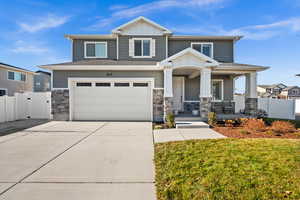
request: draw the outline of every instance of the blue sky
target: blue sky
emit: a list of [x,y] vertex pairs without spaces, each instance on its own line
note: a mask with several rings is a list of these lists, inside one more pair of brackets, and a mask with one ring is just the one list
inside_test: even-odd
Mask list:
[[176,34],[207,35],[244,35],[243,39],[236,43],[235,50],[235,62],[271,66],[270,70],[260,73],[258,79],[260,84],[270,84],[280,82],[290,85],[300,85],[300,78],[294,76],[300,73],[300,0],[220,0],[176,0],[136,1],[124,0],[120,1],[114,0],[107,1],[95,0],[74,0],[70,1],[52,0],[45,1],[31,0],[14,0],[6,1],[2,0],[0,6],[0,62],[3,62],[36,71],[38,65],[62,62],[71,60],[71,50],[70,41],[64,38],[63,34],[98,34],[109,33],[114,28],[138,16],[144,16],[170,29]]

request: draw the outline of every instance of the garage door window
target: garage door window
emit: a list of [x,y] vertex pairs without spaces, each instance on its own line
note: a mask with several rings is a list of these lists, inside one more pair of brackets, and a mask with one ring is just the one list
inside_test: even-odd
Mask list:
[[110,87],[111,85],[111,83],[105,82],[101,83],[96,83],[96,87]]
[[76,87],[91,87],[92,85],[92,83],[88,82],[83,82],[75,84],[78,86]]
[[114,86],[117,87],[129,87],[130,84],[128,83],[123,83],[125,82],[121,83],[115,83]]
[[148,83],[133,83],[133,87],[148,87]]

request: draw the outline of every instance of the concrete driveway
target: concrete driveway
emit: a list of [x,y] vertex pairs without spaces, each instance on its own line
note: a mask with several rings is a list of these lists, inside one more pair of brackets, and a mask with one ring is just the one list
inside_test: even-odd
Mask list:
[[132,200],[149,199],[155,199],[154,174],[153,158],[154,154],[152,130],[151,122],[50,122],[10,135],[0,137],[0,199],[12,200],[13,199],[48,200],[53,199],[60,200],[65,199],[80,200],[85,199],[90,200],[97,199],[127,199]]

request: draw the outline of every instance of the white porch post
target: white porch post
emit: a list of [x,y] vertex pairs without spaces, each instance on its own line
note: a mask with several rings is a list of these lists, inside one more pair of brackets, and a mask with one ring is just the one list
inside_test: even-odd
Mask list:
[[211,96],[212,98],[211,91],[211,69],[209,68],[202,68],[200,72],[200,95],[199,97],[200,101],[199,106],[201,119],[202,118],[208,119],[208,114],[211,110]]
[[173,84],[172,75],[173,71],[172,69],[172,65],[168,66],[165,66],[164,71],[164,119],[166,122],[166,118],[168,114],[173,114],[173,107],[172,103],[173,97],[173,89],[172,82]]
[[166,67],[164,70],[164,97],[173,97],[173,93],[172,78],[172,71],[173,71],[171,67]]
[[257,73],[255,72],[250,72],[252,73],[247,73],[245,76],[245,113],[251,115],[256,115],[258,107],[257,92]]

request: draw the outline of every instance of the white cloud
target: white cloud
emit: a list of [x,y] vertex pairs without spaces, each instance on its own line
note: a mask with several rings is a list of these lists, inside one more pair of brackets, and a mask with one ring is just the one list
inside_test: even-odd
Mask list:
[[28,43],[21,40],[20,40],[16,42],[15,47],[10,50],[15,53],[19,53],[36,54],[40,54],[44,53],[49,52],[49,49],[44,47],[40,44]]
[[226,0],[190,0],[186,1],[178,0],[158,0],[149,3],[143,4],[128,8],[128,7],[117,9],[113,12],[109,18],[105,18],[100,20],[95,24],[90,27],[93,28],[100,28],[108,25],[120,19],[135,17],[140,15],[144,15],[149,13],[163,10],[173,8],[182,8],[180,9],[189,8],[204,8],[212,5],[213,4],[217,4],[222,2]]
[[173,30],[179,33],[193,34],[197,34],[220,35],[243,35],[245,39],[256,40],[263,40],[272,38],[279,35],[290,33],[299,32],[300,30],[300,17],[294,17],[288,19],[266,24],[253,25],[249,26],[245,26],[233,29],[228,30],[221,27],[212,26],[200,27],[195,28],[195,24],[190,27],[186,26],[180,27],[173,27]]
[[58,16],[51,14],[47,14],[49,15],[39,18],[38,18],[31,22],[32,23],[26,22],[20,22],[18,23],[20,27],[21,31],[29,32],[30,33],[34,33],[43,30],[60,26],[66,23],[69,19],[69,17],[67,16]]

